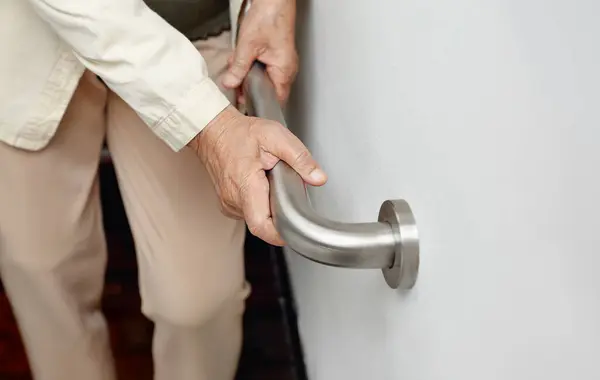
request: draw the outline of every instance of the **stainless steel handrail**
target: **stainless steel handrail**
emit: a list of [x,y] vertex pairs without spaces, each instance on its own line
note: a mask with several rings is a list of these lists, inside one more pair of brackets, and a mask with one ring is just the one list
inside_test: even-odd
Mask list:
[[[387,283],[390,287],[408,289],[413,287],[416,281],[419,267],[419,237],[414,217],[409,205],[403,200],[390,200],[383,202],[379,214],[378,222],[368,223],[342,223],[322,217],[312,209],[303,180],[291,167],[281,160],[269,173],[271,209],[276,227],[290,249],[313,261],[330,266],[349,268],[381,268]],[[255,116],[276,121],[287,127],[283,112],[279,104],[272,84],[268,78],[262,64],[256,62],[251,69],[244,83],[244,89],[249,108]],[[239,24],[249,6],[249,1],[245,1],[240,15]]]

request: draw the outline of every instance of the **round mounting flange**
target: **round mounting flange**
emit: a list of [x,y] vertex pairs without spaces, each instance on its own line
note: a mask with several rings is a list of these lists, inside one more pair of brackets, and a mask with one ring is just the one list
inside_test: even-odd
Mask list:
[[414,216],[410,207],[406,201],[402,200],[387,200],[381,206],[378,220],[389,224],[392,228],[396,242],[395,257],[393,265],[382,270],[386,282],[392,289],[411,289],[415,284],[417,279],[419,267],[419,239],[418,232]]

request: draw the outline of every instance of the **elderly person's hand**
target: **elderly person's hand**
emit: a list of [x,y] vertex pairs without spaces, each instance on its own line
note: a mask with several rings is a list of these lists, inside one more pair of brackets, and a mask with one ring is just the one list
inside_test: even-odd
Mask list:
[[[230,105],[202,131],[189,145],[196,153],[207,168],[220,199],[223,213],[231,217],[245,219],[251,233],[272,244],[283,245],[283,241],[275,228],[271,214],[269,198],[269,184],[266,174],[280,160],[286,161],[308,184],[318,186],[325,183],[327,177],[299,139],[277,122],[246,116]],[[287,99],[297,71],[297,55],[294,42],[295,0],[254,0],[241,25],[236,48],[230,62],[230,68],[222,80],[225,87],[239,88],[255,60],[265,63],[267,73],[273,83],[280,102],[284,103]]]
[[275,228],[271,214],[269,198],[269,184],[265,171],[272,169],[279,160],[285,161],[309,184],[319,186],[325,183],[326,176],[301,141],[282,125],[273,121],[245,116],[233,106],[229,106],[206,127],[189,145],[194,150],[206,167],[220,199],[223,213],[229,217],[245,219],[251,233],[271,244],[284,245],[283,241]]
[[265,64],[267,73],[274,85],[279,101],[283,104],[287,100],[298,69],[298,59],[294,38],[295,34],[296,0],[253,0],[251,5],[240,26],[239,34],[236,47],[230,65],[230,69],[223,79],[224,86],[230,88],[238,88],[247,74],[253,62],[257,60]]

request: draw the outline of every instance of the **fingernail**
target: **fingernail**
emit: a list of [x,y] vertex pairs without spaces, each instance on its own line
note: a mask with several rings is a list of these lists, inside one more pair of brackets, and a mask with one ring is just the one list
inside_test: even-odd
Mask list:
[[312,180],[316,182],[321,182],[325,181],[326,177],[326,175],[323,170],[322,170],[318,168],[312,171],[309,176],[310,176],[311,180]]

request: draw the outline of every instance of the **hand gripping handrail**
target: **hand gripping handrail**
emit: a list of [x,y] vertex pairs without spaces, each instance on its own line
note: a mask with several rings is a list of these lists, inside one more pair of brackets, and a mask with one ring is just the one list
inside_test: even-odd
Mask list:
[[[368,223],[343,223],[327,219],[316,213],[311,207],[305,184],[300,176],[286,162],[280,161],[269,173],[271,210],[277,229],[290,249],[313,261],[330,266],[349,268],[381,268],[387,283],[391,288],[411,289],[416,282],[419,265],[419,237],[414,217],[408,203],[403,200],[390,200],[383,202],[379,212],[378,222]],[[279,104],[272,84],[265,72],[263,65],[257,62],[252,67],[244,83],[244,90],[249,109],[255,116],[276,121],[287,127],[283,112]],[[238,27],[250,4],[247,0],[242,5]]]

